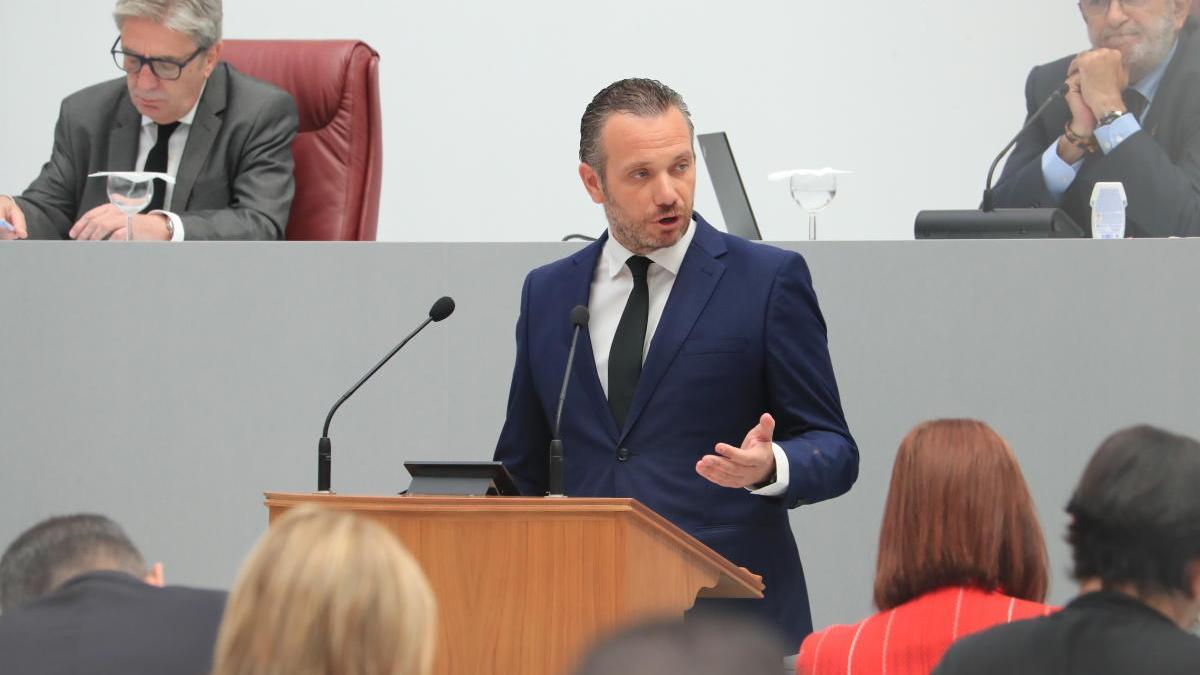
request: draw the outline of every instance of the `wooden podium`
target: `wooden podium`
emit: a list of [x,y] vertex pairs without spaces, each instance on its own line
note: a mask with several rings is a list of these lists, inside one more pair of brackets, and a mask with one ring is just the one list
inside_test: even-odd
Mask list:
[[733,564],[633,499],[482,497],[374,497],[315,494],[266,493],[266,503],[272,520],[291,508],[309,503],[356,512],[375,519],[394,532],[421,563],[439,603],[440,625],[434,673],[444,674],[510,673],[514,675],[566,675],[595,637],[624,624],[655,616],[681,616],[697,597],[762,598],[762,579]]

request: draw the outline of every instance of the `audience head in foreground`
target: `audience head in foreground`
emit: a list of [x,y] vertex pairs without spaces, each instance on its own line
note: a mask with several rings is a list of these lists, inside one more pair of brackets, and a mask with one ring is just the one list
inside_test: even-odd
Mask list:
[[51,675],[85,672],[95,675],[153,673],[208,674],[214,644],[225,598],[223,592],[164,586],[161,563],[148,568],[138,550],[117,524],[101,515],[81,514],[47,519],[18,536],[0,559],[0,636],[0,672]]
[[1006,621],[1043,615],[1050,610],[1043,604],[1048,582],[1046,550],[1033,503],[1018,463],[1006,442],[984,422],[964,419],[947,419],[920,423],[902,440],[895,460],[880,535],[873,599],[880,612],[857,624],[833,626],[807,637],[801,647],[798,662],[799,673],[892,672],[929,672],[956,638]]
[[161,562],[148,569],[140,553],[120,526],[105,516],[94,514],[78,514],[47,519],[26,530],[13,541],[0,559],[0,611],[8,612],[33,601],[59,588],[67,581],[83,573],[99,571],[121,572],[156,586],[163,586]]
[[631,627],[598,642],[584,658],[574,675],[780,675],[784,664],[778,655],[787,651],[776,639],[774,631],[764,628],[762,623],[733,614],[710,612],[683,620],[659,620]]
[[290,512],[274,523],[250,553],[233,588],[220,631],[215,658],[214,675],[337,675],[425,675],[431,671],[437,622],[434,596],[420,567],[395,536],[374,521],[348,513],[305,507]]
[[1088,590],[1051,618],[1005,626],[971,638],[951,649],[937,673],[1055,673],[1071,671],[1097,674],[1138,672],[1193,673],[1200,671],[1200,639],[1188,633],[1200,616],[1200,485],[1200,442],[1147,425],[1119,431],[1103,442],[1090,461],[1066,509],[1071,518],[1067,537],[1073,552],[1075,578]]

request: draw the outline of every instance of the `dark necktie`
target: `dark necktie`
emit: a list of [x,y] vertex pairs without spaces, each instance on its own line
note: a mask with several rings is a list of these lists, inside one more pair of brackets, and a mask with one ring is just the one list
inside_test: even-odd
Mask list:
[[1128,111],[1140,122],[1148,104],[1147,99],[1138,91],[1131,87],[1124,90],[1122,96]]
[[631,256],[626,263],[632,273],[634,284],[621,317],[610,349],[608,363],[608,399],[618,428],[623,428],[626,417],[630,409],[642,366],[642,359],[648,322],[649,294],[647,280],[647,270],[652,261],[642,256]]
[[[150,172],[166,173],[168,164],[168,143],[171,136],[180,123],[178,121],[165,125],[157,124],[157,139],[146,160],[143,171]],[[150,212],[162,209],[165,202],[166,182],[161,179],[154,179],[154,192],[150,203],[144,212]]]

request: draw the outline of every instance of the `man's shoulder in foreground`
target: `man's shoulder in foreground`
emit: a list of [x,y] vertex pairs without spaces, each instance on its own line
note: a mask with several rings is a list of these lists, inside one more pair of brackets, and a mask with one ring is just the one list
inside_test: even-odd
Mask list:
[[1135,672],[1153,672],[1166,675],[1200,672],[1200,639],[1181,630],[1167,618],[1137,600],[1116,593],[1096,592],[1079,597],[1060,612],[1049,616],[1010,623],[964,638],[954,644],[934,671],[934,675],[987,675],[1019,672],[1028,674],[1077,672],[1098,675]]
[[225,592],[183,587],[154,587],[121,572],[92,572],[72,579],[57,591],[30,604],[0,616],[0,672],[35,672],[51,674],[75,672],[108,673],[150,672],[205,673],[211,665],[211,656],[226,598]]

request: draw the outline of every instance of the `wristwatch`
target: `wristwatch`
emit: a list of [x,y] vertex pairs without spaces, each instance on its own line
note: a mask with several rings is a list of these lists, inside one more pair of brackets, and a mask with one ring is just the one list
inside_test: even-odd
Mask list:
[[1112,123],[1124,115],[1127,111],[1119,110],[1115,110],[1107,113],[1100,117],[1096,126],[1105,126]]

